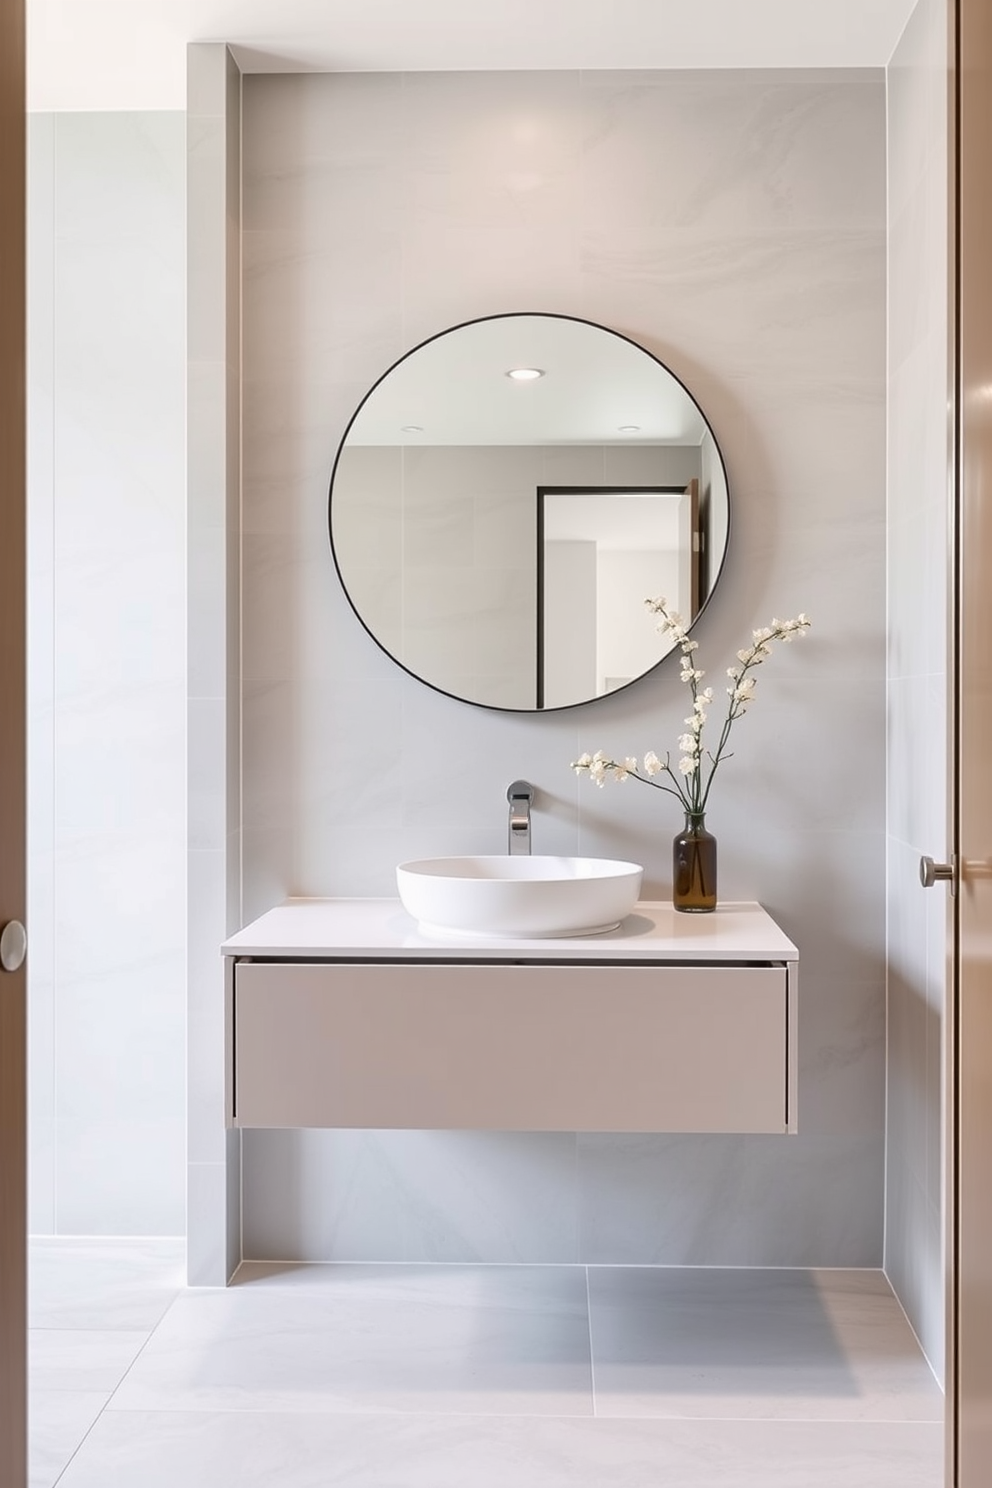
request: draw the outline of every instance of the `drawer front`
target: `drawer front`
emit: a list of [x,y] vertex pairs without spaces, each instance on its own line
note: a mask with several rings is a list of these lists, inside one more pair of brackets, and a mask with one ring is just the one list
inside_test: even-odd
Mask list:
[[788,991],[786,967],[651,967],[281,964],[245,962],[235,965],[234,1065],[230,1119],[237,1126],[602,1131],[781,1132],[787,1130]]

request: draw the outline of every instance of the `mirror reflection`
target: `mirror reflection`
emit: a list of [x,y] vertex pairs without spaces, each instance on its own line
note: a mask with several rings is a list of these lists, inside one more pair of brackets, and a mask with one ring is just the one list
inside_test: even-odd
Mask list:
[[432,338],[397,362],[368,393],[345,432],[332,475],[329,517],[333,555],[348,599],[373,638],[409,672],[452,696],[485,706],[526,711],[572,706],[626,685],[657,665],[665,651],[642,600],[663,593],[690,620],[702,611],[720,573],[729,531],[729,499],[723,460],[711,430],[687,389],[658,360],[622,335],[568,316],[514,314],[470,322]]

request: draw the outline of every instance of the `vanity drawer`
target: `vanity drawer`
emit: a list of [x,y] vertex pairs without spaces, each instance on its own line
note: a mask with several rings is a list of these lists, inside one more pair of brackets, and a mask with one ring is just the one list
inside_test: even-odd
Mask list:
[[795,1128],[790,1109],[790,978],[786,965],[635,966],[279,963],[235,962],[228,1120],[234,1126],[603,1131],[780,1132]]

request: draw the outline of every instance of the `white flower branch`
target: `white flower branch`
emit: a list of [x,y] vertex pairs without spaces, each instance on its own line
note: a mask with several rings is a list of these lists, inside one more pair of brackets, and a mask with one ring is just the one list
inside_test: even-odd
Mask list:
[[[700,816],[705,812],[713,778],[722,760],[731,757],[728,746],[733,725],[746,712],[755,695],[757,667],[772,654],[772,644],[778,640],[789,644],[795,636],[803,637],[811,622],[805,613],[785,622],[773,619],[770,625],[753,631],[751,645],[736,652],[738,665],[726,670],[732,684],[726,689],[729,700],[715,752],[703,749],[703,734],[714,695],[712,687],[699,688],[706,673],[695,664],[694,656],[699,644],[689,638],[682,617],[669,608],[664,597],[646,601],[649,610],[660,617],[657,626],[680,650],[681,680],[691,688],[692,712],[683,720],[687,730],[680,735],[677,774],[667,753],[663,760],[653,750],[644,755],[642,772],[633,756],[617,762],[600,750],[592,755],[585,753],[571,765],[577,774],[586,773],[601,789],[609,778],[620,782],[631,777],[677,797],[688,815]],[[653,777],[667,774],[669,785]]]

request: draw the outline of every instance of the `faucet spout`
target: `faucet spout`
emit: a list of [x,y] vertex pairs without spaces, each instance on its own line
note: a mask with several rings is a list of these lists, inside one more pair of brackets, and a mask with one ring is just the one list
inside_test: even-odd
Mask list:
[[509,803],[508,842],[508,854],[513,855],[525,855],[531,853],[531,832],[530,811],[534,796],[534,788],[528,781],[519,780],[512,783],[507,790],[507,799]]

